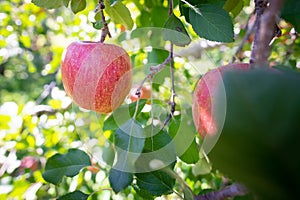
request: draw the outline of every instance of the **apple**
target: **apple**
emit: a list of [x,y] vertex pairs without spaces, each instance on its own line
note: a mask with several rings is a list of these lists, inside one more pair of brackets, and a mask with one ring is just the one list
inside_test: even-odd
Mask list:
[[218,90],[218,85],[222,80],[222,76],[225,71],[232,70],[246,70],[250,69],[250,65],[247,63],[233,63],[235,64],[230,64],[223,66],[221,66],[206,73],[199,81],[195,88],[192,103],[192,111],[194,123],[199,134],[204,138],[207,134],[212,135],[217,133],[217,127],[216,122],[212,113],[212,101],[215,97]]
[[[143,85],[140,91],[141,95],[140,93],[140,99],[149,99],[151,96],[151,87],[148,85]],[[129,97],[131,101],[132,102],[133,102],[137,101],[139,97],[138,96],[137,94],[136,96],[136,92],[139,86],[138,85],[134,85],[131,90],[129,96]]]
[[120,106],[129,92],[132,84],[132,69],[130,57],[124,49],[118,46],[111,44],[106,44],[98,42],[92,42],[80,41],[71,43],[67,48],[62,59],[61,65],[62,81],[66,92],[76,104],[85,109],[89,110],[93,110],[99,113],[108,113],[114,110]]

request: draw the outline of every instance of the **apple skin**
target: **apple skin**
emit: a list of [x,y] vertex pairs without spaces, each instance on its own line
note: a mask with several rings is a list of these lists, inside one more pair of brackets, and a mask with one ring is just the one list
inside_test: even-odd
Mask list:
[[[151,87],[149,85],[146,85],[142,86],[142,87],[140,91],[141,92],[140,96],[140,99],[149,99],[151,96]],[[138,85],[134,85],[136,86],[133,86],[130,92],[129,97],[132,103],[133,102],[134,102],[138,100],[138,95],[136,95],[136,92],[139,86]]]
[[105,44],[98,42],[80,42],[72,42],[67,48],[61,62],[62,81],[66,92],[76,104],[85,109],[89,110],[93,110],[99,113],[108,113],[114,110],[120,106],[129,92],[132,84],[132,69],[130,57],[125,50],[118,46],[111,44]]
[[233,63],[235,64],[230,64],[218,67],[218,68],[211,70],[204,75],[199,81],[195,88],[192,103],[192,111],[194,123],[199,134],[204,138],[207,134],[211,135],[216,134],[217,130],[216,122],[212,113],[212,99],[216,96],[218,89],[217,87],[221,80],[222,82],[222,77],[223,73],[229,70],[249,70],[251,66],[247,63]]

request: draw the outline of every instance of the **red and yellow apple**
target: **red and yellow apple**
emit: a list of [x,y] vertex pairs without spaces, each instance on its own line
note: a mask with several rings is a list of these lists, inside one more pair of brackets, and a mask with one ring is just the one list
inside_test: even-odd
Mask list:
[[93,110],[99,113],[108,113],[114,110],[120,106],[131,89],[132,79],[132,69],[130,57],[124,49],[118,46],[111,44],[106,44],[98,42],[72,42],[67,48],[61,62],[62,81],[66,92],[76,104],[85,109]]
[[213,114],[212,101],[216,97],[218,90],[218,85],[222,79],[222,75],[225,71],[230,70],[246,70],[250,69],[250,65],[245,63],[235,63],[219,67],[215,69],[211,70],[202,77],[199,81],[195,89],[193,97],[192,106],[192,110],[194,123],[199,134],[204,138],[207,134],[212,135],[217,133],[217,127],[216,120]]

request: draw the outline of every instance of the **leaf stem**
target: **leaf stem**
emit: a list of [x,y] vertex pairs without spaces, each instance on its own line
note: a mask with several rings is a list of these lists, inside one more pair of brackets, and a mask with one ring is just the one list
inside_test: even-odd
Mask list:
[[109,30],[108,25],[106,21],[104,13],[105,5],[103,1],[104,0],[99,0],[98,3],[98,4],[95,9],[95,13],[99,12],[99,10],[101,14],[101,18],[103,25],[101,36],[100,42],[102,43],[104,42],[107,35],[108,35],[110,39],[111,38],[111,34]]

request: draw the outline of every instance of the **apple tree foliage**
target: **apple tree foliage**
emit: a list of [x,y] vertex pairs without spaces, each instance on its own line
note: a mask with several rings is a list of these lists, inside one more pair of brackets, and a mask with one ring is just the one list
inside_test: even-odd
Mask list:
[[[169,99],[171,95],[171,77],[169,69],[165,67],[152,78],[152,99],[131,102],[126,100],[122,106],[109,115],[101,115],[78,108],[65,93],[61,82],[60,65],[61,57],[66,46],[75,40],[99,40],[103,24],[100,13],[93,12],[97,5],[98,0],[5,0],[0,2],[0,189],[0,199],[153,199],[157,197],[193,199],[197,195],[219,190],[233,183],[234,173],[224,174],[214,164],[230,163],[226,167],[237,173],[248,173],[239,171],[238,162],[248,163],[244,160],[230,160],[226,153],[212,155],[213,164],[209,160],[210,156],[201,151],[202,138],[197,134],[192,121],[191,106],[193,90],[199,78],[210,69],[230,62],[233,56],[244,62],[248,62],[253,36],[248,37],[237,56],[235,52],[247,31],[247,25],[251,24],[250,16],[255,4],[249,0],[174,0],[173,13],[169,15],[168,0],[104,0],[106,18],[113,37],[105,41],[120,45],[130,53],[134,70],[134,83],[139,84],[150,71],[150,67],[164,62],[168,55],[165,45],[171,42],[175,44],[175,85],[177,96],[175,114],[165,128],[157,130],[157,126],[163,124],[169,113]],[[282,20],[278,23],[283,34],[273,42],[270,62],[293,74],[289,76],[293,81],[279,85],[285,78],[261,77],[261,73],[235,76],[235,79],[253,80],[251,90],[245,94],[245,84],[238,87],[230,82],[229,97],[246,96],[255,97],[264,79],[270,85],[274,85],[274,90],[289,88],[285,93],[295,100],[286,105],[286,110],[274,114],[272,120],[282,112],[292,113],[298,105],[296,101],[299,97],[296,86],[300,78],[292,78],[299,69],[300,41],[298,33],[300,32],[300,5],[298,0],[286,0],[280,16]],[[160,159],[169,164],[153,171],[141,168],[153,165],[160,166],[161,162],[147,163],[142,167],[136,163],[145,162],[143,155],[161,149],[165,149]],[[245,109],[244,119],[232,114],[224,131],[232,132],[230,120],[240,120],[241,124],[235,130],[245,129],[249,135],[257,130],[247,124],[247,120],[256,118]],[[246,143],[245,139],[234,135],[234,139],[224,142],[223,150],[232,151],[229,147],[236,145],[242,149],[260,148],[255,151],[263,149],[259,144],[245,146],[240,144],[238,139]],[[282,96],[276,96],[272,91],[265,91],[269,98],[261,100],[261,110],[270,109],[268,100],[275,97],[278,104],[287,100]],[[300,170],[291,166],[292,170],[284,173],[273,180],[289,183],[284,177],[292,177]],[[233,99],[229,106],[247,108],[252,107],[246,99]],[[261,157],[253,160],[254,164],[260,163],[260,159],[268,159],[267,151]],[[234,199],[254,199],[252,193]],[[297,120],[300,116],[289,114],[286,120]],[[124,166],[131,169],[139,169],[136,171],[124,170]],[[244,169],[253,169],[249,163]],[[288,152],[297,151],[291,147]],[[255,138],[249,138],[255,144]],[[290,153],[296,158],[297,153]],[[278,125],[277,129],[283,129]]]

